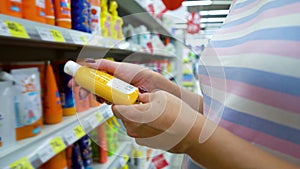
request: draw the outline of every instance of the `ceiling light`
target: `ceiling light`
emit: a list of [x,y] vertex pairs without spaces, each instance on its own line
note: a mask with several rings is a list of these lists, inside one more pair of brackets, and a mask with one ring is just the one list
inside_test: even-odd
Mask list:
[[184,1],[182,2],[182,6],[196,6],[207,5],[211,5],[212,3],[212,1],[208,0],[204,1]]

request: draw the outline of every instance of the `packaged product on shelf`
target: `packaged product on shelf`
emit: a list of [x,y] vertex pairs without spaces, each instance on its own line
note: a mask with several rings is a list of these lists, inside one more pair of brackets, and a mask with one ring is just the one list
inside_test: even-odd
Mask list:
[[112,33],[112,38],[120,40],[124,38],[124,36],[122,30],[123,21],[121,17],[118,16],[118,12],[117,11],[118,5],[116,1],[110,1],[110,6],[109,10],[111,13],[112,18],[111,23],[112,31],[111,29]]
[[[116,152],[119,146],[118,137],[118,129],[114,124],[114,123],[116,124],[117,123],[115,117],[113,117],[108,120],[107,119],[106,132],[107,148],[108,157],[109,156],[115,155]],[[117,125],[119,125],[118,123]]]
[[76,86],[72,89],[74,89],[75,102],[75,104],[77,114],[78,112],[82,112],[88,110],[90,107],[89,98],[90,92],[83,88],[84,87],[78,86]]
[[46,23],[51,25],[55,25],[55,20],[54,5],[53,0],[45,0],[45,9],[46,19]]
[[101,0],[101,10],[100,21],[102,36],[105,37],[112,37],[112,28],[113,30],[112,26],[111,21],[112,23],[112,17],[110,13],[108,11],[107,0]]
[[61,100],[63,111],[63,115],[66,116],[74,115],[76,113],[75,104],[75,100],[73,92],[71,88],[67,86],[72,77],[64,73],[64,64],[58,63],[56,63],[55,66],[58,69],[55,69],[55,74],[57,78],[57,82],[59,89]]
[[34,136],[40,133],[43,125],[42,114],[41,94],[40,79],[39,73],[37,68],[24,68],[22,69],[15,69],[11,70],[11,73],[14,77],[16,82],[15,87],[16,92],[15,95],[15,100],[16,120],[17,124],[16,133],[16,139],[18,140]]
[[54,0],[55,18],[55,25],[58,26],[71,29],[72,26],[71,21],[71,7],[70,0]]
[[100,104],[96,99],[96,98],[94,94],[90,93],[89,98],[89,103],[90,107],[96,107],[100,106]]
[[92,156],[92,152],[91,141],[88,135],[83,136],[80,140],[79,138],[78,142],[80,149],[80,151],[83,163],[85,169],[92,169],[92,165],[93,161]]
[[66,151],[64,149],[63,151],[57,154],[45,163],[39,168],[43,169],[66,169],[67,167]]
[[82,86],[84,88],[114,104],[133,104],[137,102],[138,94],[138,88],[135,87],[127,83],[104,72],[82,66],[72,61],[68,61],[65,65],[64,70],[69,75],[73,76],[78,85]]
[[46,23],[45,5],[45,0],[24,0],[22,1],[23,9],[23,18],[30,20],[39,22],[44,23]]
[[0,3],[0,13],[3,14],[12,16],[22,18],[22,11],[23,13],[22,5],[22,1],[20,0],[1,0]]
[[102,164],[107,162],[108,158],[107,151],[106,131],[106,127],[105,124],[101,124],[101,125],[96,128],[96,129],[91,132],[91,138],[93,139],[92,143],[92,147],[93,159],[94,161]]
[[79,143],[74,143],[72,147],[72,167],[70,168],[75,169],[84,169],[83,161],[81,155],[80,148],[78,144]]
[[100,0],[90,0],[91,6],[90,19],[91,17],[91,32],[94,34],[99,34],[101,35],[100,18],[101,9],[100,4]]
[[72,25],[72,29],[89,33],[91,33],[91,26],[90,28],[91,23],[90,14],[91,6],[89,1],[87,0],[71,0],[71,9]]
[[63,113],[62,106],[60,98],[60,95],[58,90],[56,81],[55,77],[51,64],[47,64],[46,67],[45,79],[46,85],[44,91],[44,96],[45,94],[44,101],[44,111],[43,109],[44,122],[47,124],[53,124],[58,123],[62,121]]
[[15,118],[14,103],[13,105],[14,99],[14,92],[13,85],[12,81],[0,81],[0,108],[1,106],[0,113],[0,151],[10,147],[14,145],[16,141],[16,137],[15,128],[16,125]]
[[73,147],[72,149],[73,145],[71,145],[67,147],[65,151],[66,151],[67,168],[69,169],[72,169],[72,151]]

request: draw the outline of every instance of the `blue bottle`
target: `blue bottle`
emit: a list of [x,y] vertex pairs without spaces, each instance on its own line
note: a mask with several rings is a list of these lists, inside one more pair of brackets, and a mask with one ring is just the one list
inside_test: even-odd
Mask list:
[[91,22],[90,14],[91,10],[91,5],[89,1],[87,0],[71,0],[71,7],[72,25],[72,29],[89,33],[91,33],[91,26],[90,28]]

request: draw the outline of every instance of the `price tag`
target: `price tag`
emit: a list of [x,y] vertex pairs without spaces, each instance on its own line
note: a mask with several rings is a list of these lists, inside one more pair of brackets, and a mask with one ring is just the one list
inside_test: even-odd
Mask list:
[[58,136],[56,137],[51,140],[50,141],[50,145],[54,153],[56,154],[60,152],[66,148],[66,146],[62,139],[60,139],[62,138]]
[[123,154],[122,157],[124,158],[120,158],[119,162],[121,167],[125,166],[129,159],[129,156],[127,154]]
[[99,122],[96,117],[95,113],[94,115],[90,117],[88,121],[92,129],[96,128],[98,126]]
[[48,143],[47,146],[44,147],[39,150],[38,153],[39,158],[42,162],[43,163],[44,163],[54,156],[55,154],[55,153],[52,148]]
[[17,22],[9,21],[6,20],[5,23],[6,27],[7,27],[10,34],[12,36],[20,38],[29,38],[29,36],[26,31],[26,30],[23,25]]
[[88,42],[88,41],[85,35],[82,35],[74,34],[70,37],[72,37],[74,43],[77,44],[87,44]]
[[95,116],[98,122],[100,123],[103,119],[103,116],[99,113],[101,112],[97,112],[96,114],[95,112]]
[[63,36],[60,31],[46,28],[38,27],[36,28],[42,40],[48,41],[61,42],[65,42],[65,40]]
[[0,21],[0,35],[9,36],[10,36],[10,33],[5,23],[1,20]]
[[65,40],[63,36],[60,31],[56,30],[50,30],[51,33],[54,40],[54,41],[59,42],[65,42]]
[[85,135],[86,134],[84,130],[81,125],[78,126],[73,129],[73,130],[77,138],[79,139]]
[[75,131],[73,131],[66,133],[64,136],[64,137],[68,145],[70,145],[77,141],[77,137],[74,132]]
[[10,169],[34,169],[29,160],[25,157],[22,158],[16,161],[9,166]]

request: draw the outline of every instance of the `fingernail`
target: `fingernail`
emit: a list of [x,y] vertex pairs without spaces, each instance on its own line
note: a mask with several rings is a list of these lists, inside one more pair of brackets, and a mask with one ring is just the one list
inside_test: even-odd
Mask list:
[[83,60],[87,63],[95,63],[97,62],[93,59],[91,58],[87,58]]
[[140,93],[147,93],[149,91],[143,87],[138,87]]

